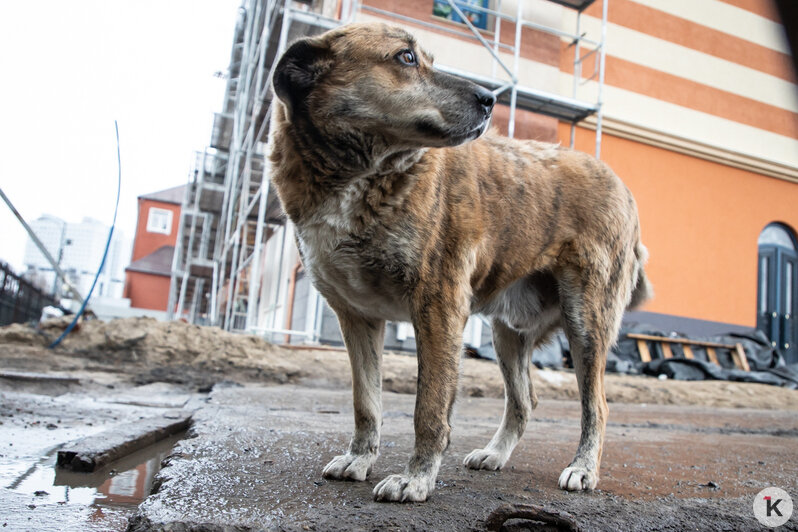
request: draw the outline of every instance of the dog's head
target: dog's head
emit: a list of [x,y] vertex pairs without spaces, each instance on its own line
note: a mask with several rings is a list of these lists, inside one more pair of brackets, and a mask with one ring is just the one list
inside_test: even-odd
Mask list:
[[402,29],[382,24],[353,24],[336,29],[316,37],[302,39],[291,45],[279,61],[274,73],[273,84],[275,94],[286,107],[288,120],[295,126],[315,129],[325,142],[357,142],[365,150],[374,150],[375,144],[406,150],[428,147],[454,146],[476,138],[486,130],[495,98],[493,93],[469,81],[433,69],[433,58],[418,46],[414,38]]

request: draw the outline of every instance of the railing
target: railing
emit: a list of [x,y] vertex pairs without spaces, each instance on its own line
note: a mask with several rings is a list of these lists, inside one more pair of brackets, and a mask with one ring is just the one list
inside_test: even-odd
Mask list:
[[52,297],[44,293],[30,282],[15,274],[7,264],[0,262],[0,325],[7,325],[13,323],[22,323],[33,320],[39,321],[44,306],[57,305]]

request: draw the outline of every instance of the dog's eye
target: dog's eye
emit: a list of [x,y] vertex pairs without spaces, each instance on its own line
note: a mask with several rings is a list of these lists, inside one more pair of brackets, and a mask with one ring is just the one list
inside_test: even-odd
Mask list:
[[399,52],[396,57],[403,64],[409,66],[416,66],[418,63],[415,55],[412,50],[407,49]]

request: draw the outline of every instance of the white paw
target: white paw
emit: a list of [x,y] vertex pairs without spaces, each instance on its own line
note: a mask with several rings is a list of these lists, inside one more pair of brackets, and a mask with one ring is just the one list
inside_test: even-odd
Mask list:
[[498,452],[486,449],[476,449],[466,456],[463,462],[465,466],[471,469],[498,470],[502,468],[510,456]]
[[424,502],[433,489],[433,484],[427,476],[414,476],[395,474],[397,475],[391,475],[382,480],[373,490],[373,494],[376,501],[401,502]]
[[593,490],[596,486],[598,481],[598,476],[596,472],[580,467],[567,467],[562,473],[559,478],[558,484],[561,489],[571,491]]
[[323,471],[323,477],[331,479],[347,479],[361,481],[365,480],[371,471],[372,466],[376,460],[377,456],[373,454],[365,454],[361,455],[346,453],[348,454],[336,456],[325,467]]

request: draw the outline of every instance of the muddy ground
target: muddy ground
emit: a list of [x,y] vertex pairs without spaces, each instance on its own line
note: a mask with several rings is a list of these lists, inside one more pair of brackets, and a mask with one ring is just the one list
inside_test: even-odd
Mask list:
[[[150,530],[291,530],[483,530],[490,514],[506,504],[528,504],[567,514],[581,530],[757,530],[758,524],[750,510],[755,493],[774,484],[796,493],[798,419],[791,413],[771,411],[664,406],[614,405],[608,428],[600,486],[592,493],[568,493],[557,488],[557,478],[574,453],[579,437],[579,408],[574,401],[542,401],[506,468],[500,472],[472,471],[461,466],[464,455],[488,442],[500,418],[504,401],[490,398],[463,398],[454,413],[451,445],[444,457],[435,490],[426,504],[376,504],[370,493],[379,480],[390,474],[402,471],[412,451],[412,395],[385,393],[381,456],[366,482],[326,481],[320,474],[325,463],[346,448],[353,420],[349,392],[288,385],[267,387],[250,385],[215,389],[207,406],[197,413],[193,437],[182,441],[161,473],[159,491],[143,503],[132,522],[131,532]],[[540,530],[530,521],[517,521],[515,530]]]
[[[534,371],[533,377],[541,405],[506,470],[498,473],[469,472],[459,464],[466,453],[487,443],[501,415],[503,391],[495,362],[463,359],[452,445],[444,461],[436,492],[426,505],[386,505],[371,502],[370,491],[379,478],[400,471],[412,448],[412,394],[415,390],[415,358],[402,354],[384,355],[385,423],[382,457],[367,483],[325,482],[319,473],[325,462],[345,448],[352,427],[348,360],[341,350],[284,349],[254,337],[229,334],[217,329],[139,318],[109,322],[86,322],[55,351],[46,347],[65,324],[57,321],[39,330],[19,325],[0,328],[0,478],[0,524],[6,530],[122,530],[133,515],[131,530],[336,529],[395,529],[444,530],[483,528],[490,512],[504,503],[528,503],[570,513],[584,529],[698,529],[751,530],[758,526],[750,511],[753,494],[772,484],[798,496],[798,392],[765,385],[713,381],[680,382],[633,376],[607,375],[607,392],[611,410],[600,489],[590,494],[570,495],[555,488],[557,477],[577,445],[580,423],[575,378],[570,371]],[[83,506],[25,489],[38,470],[46,470],[54,448],[76,437],[181,406],[195,412],[194,438],[184,439],[158,478],[158,491],[137,510],[140,499],[112,505],[90,502]],[[13,376],[23,371],[75,380],[22,380]],[[206,501],[225,501],[222,509]],[[516,530],[530,524],[518,520]],[[786,526],[796,530],[795,517]]]

